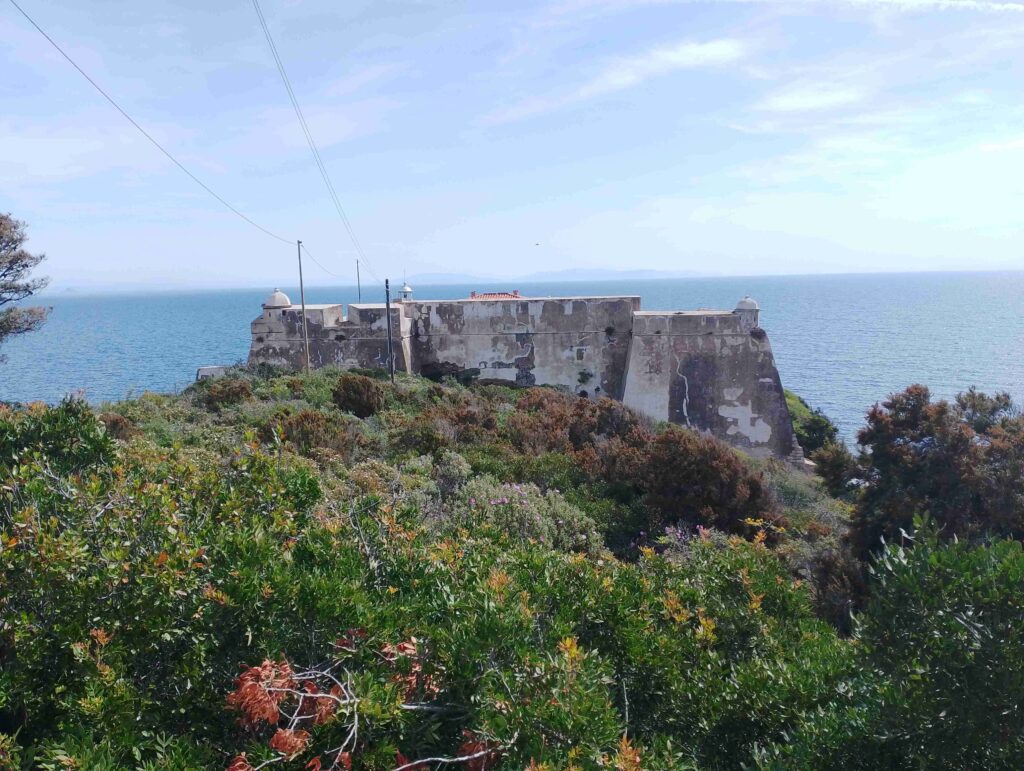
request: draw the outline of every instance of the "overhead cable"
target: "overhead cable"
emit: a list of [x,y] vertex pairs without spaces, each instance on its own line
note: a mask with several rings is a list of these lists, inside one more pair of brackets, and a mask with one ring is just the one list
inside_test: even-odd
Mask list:
[[334,272],[327,268],[309,252],[308,248],[303,242],[302,249],[303,253],[311,259],[322,270],[332,276],[339,278],[347,279],[348,277]]
[[214,191],[194,174],[165,148],[134,119],[55,42],[15,0],[9,1],[46,40],[127,120],[151,143],[199,186],[228,209],[254,227],[271,237],[284,243],[294,244],[294,240],[284,238],[264,227],[239,210]]
[[336,191],[302,111],[258,1],[251,0],[266,38],[275,63],[317,166],[336,210],[356,250],[361,262],[376,281],[382,281],[372,269]]

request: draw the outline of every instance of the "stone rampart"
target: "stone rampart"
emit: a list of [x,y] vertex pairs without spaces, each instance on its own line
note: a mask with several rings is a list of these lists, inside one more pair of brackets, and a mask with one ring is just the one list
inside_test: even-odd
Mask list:
[[722,311],[699,311],[695,312],[639,312],[635,314],[623,402],[629,406],[653,417],[711,433],[755,456],[787,457],[794,453],[796,444],[780,378],[776,368],[767,334],[759,327],[746,328],[740,314]]

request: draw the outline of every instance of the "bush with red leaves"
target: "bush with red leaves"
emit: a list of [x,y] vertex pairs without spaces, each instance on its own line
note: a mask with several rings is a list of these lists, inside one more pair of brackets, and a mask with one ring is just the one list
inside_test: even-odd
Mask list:
[[672,426],[655,437],[648,449],[646,461],[640,469],[640,483],[645,491],[647,503],[661,514],[663,525],[681,519],[714,527],[727,532],[753,535],[762,528],[749,522],[759,521],[774,526],[767,528],[768,537],[774,537],[786,522],[778,513],[770,491],[761,475],[752,471],[736,452],[716,439],[681,428]]
[[366,418],[379,412],[384,407],[385,393],[383,387],[373,379],[364,375],[349,372],[341,375],[338,379],[332,392],[332,399],[335,405],[342,411],[350,412],[357,417]]
[[[267,743],[268,748],[277,752],[280,759],[294,759],[308,748],[313,735],[301,725],[312,727],[325,724],[355,703],[355,698],[346,686],[328,672],[315,670],[294,671],[287,659],[282,658],[277,661],[265,660],[262,664],[246,668],[236,681],[235,688],[226,698],[227,708],[241,713],[239,721],[242,726],[255,732],[274,730]],[[227,771],[247,771],[251,767],[244,754],[234,757]],[[342,755],[347,753],[345,745],[334,751],[336,765],[344,762]],[[307,767],[318,768],[319,757],[314,757]]]
[[296,686],[290,664],[282,658],[278,663],[267,659],[260,665],[249,667],[236,679],[236,689],[228,695],[226,701],[228,707],[241,713],[240,722],[247,727],[255,728],[263,724],[276,725],[280,718],[280,705],[289,691]]
[[926,514],[939,526],[942,537],[973,538],[994,535],[1024,539],[1024,419],[1006,393],[989,396],[972,389],[959,395],[954,402],[932,400],[928,387],[915,384],[871,409],[857,440],[867,449],[860,458],[859,481],[861,495],[851,533],[859,554],[865,558],[882,548],[882,538],[891,543],[912,530],[915,517]]
[[786,524],[761,473],[752,470],[740,454],[718,439],[673,425],[657,433],[647,419],[618,402],[605,398],[593,400],[571,397],[549,389],[533,389],[522,396],[507,425],[509,440],[523,451],[534,454],[548,452],[563,453],[573,458],[578,468],[594,480],[626,490],[643,499],[653,516],[646,529],[653,530],[682,521],[715,527],[727,532],[752,536],[764,528],[769,538],[775,538]]

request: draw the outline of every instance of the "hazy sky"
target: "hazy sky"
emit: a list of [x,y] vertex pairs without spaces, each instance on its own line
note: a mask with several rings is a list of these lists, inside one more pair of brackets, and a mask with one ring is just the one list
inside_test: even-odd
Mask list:
[[[337,189],[376,275],[448,271],[511,275],[576,267],[683,270],[728,274],[1024,268],[1024,3],[971,0],[848,0],[844,2],[674,2],[670,0],[406,0],[262,0],[265,14]],[[274,241],[222,208],[134,131],[8,3],[0,1],[0,209],[30,222],[31,248],[48,253],[46,268],[57,286],[294,285],[294,248]],[[289,239],[300,238],[340,279],[309,266],[310,283],[349,283],[355,254],[314,166],[249,1],[18,0],[48,32],[140,122],[212,188],[260,224]]]

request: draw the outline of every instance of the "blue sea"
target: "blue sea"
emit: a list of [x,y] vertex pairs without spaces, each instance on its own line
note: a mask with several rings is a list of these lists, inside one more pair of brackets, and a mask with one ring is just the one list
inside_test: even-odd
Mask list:
[[[653,280],[423,286],[415,294],[424,299],[466,298],[471,291],[519,290],[526,296],[640,295],[644,309],[730,308],[747,293],[761,304],[761,326],[768,332],[784,384],[835,419],[846,439],[853,439],[869,406],[912,383],[924,383],[939,397],[949,397],[973,385],[984,391],[1006,391],[1024,404],[1024,273],[946,273],[671,279]],[[251,324],[269,288],[172,293],[48,296],[39,301],[52,306],[51,316],[41,331],[7,342],[0,351],[8,360],[0,366],[0,400],[54,402],[73,392],[93,402],[116,400],[146,391],[168,392],[183,389],[193,380],[198,365],[238,363],[247,357]],[[356,302],[355,287],[308,288],[307,303]],[[363,289],[363,301],[383,301],[383,290]],[[298,290],[282,287],[297,302]]]

